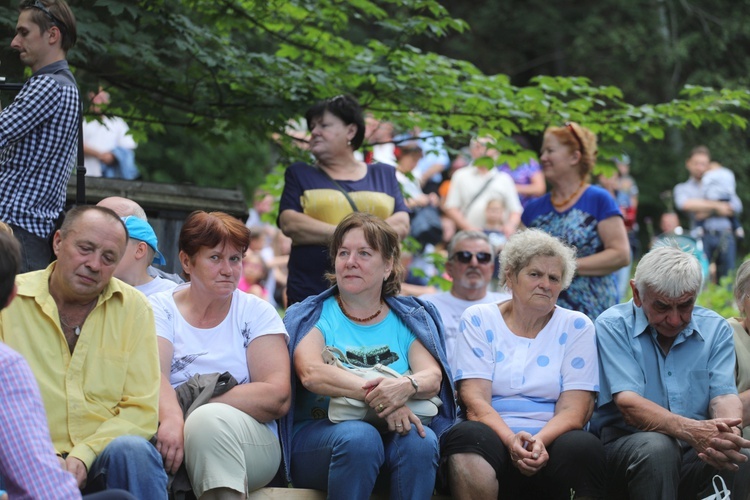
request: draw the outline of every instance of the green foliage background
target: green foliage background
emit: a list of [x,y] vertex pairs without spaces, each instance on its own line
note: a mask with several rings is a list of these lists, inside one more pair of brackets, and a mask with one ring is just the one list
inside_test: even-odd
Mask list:
[[[625,149],[634,157],[634,171],[642,186],[645,213],[660,210],[659,193],[685,177],[681,164],[685,149],[696,142],[706,142],[724,163],[735,168],[741,185],[746,185],[747,140],[744,128],[748,105],[747,80],[749,59],[741,50],[750,30],[740,14],[750,5],[749,0],[692,3],[657,0],[584,2],[416,0],[70,0],[79,24],[79,42],[69,57],[84,90],[105,86],[114,95],[110,112],[124,116],[142,141],[138,157],[148,179],[216,186],[241,185],[249,194],[260,178],[295,154],[288,143],[272,147],[271,133],[283,133],[287,119],[299,116],[316,99],[347,92],[357,96],[370,111],[395,121],[403,130],[415,124],[444,136],[453,147],[463,146],[471,133],[491,131],[502,138],[521,131],[537,138],[547,125],[571,119],[584,123],[600,134],[602,159]],[[10,40],[16,16],[14,3],[0,4],[0,24]],[[15,54],[3,52],[3,73],[11,79],[24,78]],[[513,155],[513,142],[502,142]]]
[[[641,188],[640,216],[644,240],[648,240],[648,217],[655,222],[671,201],[661,195],[686,178],[684,157],[691,146],[702,142],[713,150],[715,158],[736,172],[740,196],[750,204],[748,138],[745,128],[749,105],[750,56],[743,50],[750,37],[750,24],[744,22],[750,0],[680,2],[673,0],[550,2],[538,0],[237,0],[69,0],[78,19],[79,43],[68,56],[81,86],[86,92],[104,85],[114,97],[109,112],[126,118],[140,143],[137,157],[147,180],[225,187],[241,186],[248,196],[261,183],[278,192],[284,167],[299,153],[283,135],[287,119],[299,117],[314,100],[342,93],[354,94],[373,114],[393,120],[402,131],[416,125],[443,136],[454,149],[465,145],[470,134],[492,132],[513,162],[523,159],[509,135],[521,132],[529,136],[536,149],[544,127],[574,119],[599,133],[601,169],[611,168],[606,159],[625,150],[633,159],[632,171]],[[2,75],[15,82],[27,78],[17,58],[6,46],[2,53]],[[15,0],[0,1],[0,26],[7,41],[12,37],[16,16]],[[280,143],[270,138],[281,133]]]

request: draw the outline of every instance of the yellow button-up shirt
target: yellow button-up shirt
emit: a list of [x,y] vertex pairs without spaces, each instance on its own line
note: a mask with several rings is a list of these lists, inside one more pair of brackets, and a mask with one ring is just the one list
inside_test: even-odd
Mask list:
[[158,419],[158,399],[160,376],[157,345],[153,312],[145,296],[125,283],[113,278],[101,293],[94,308],[86,319],[72,355],[60,324],[57,306],[49,291],[48,282],[54,263],[45,270],[18,275],[18,297],[0,313],[0,339],[26,358],[38,382],[44,402],[52,440],[57,453],[66,453],[83,461],[87,468],[112,440],[123,435],[136,435],[149,439],[156,433]]

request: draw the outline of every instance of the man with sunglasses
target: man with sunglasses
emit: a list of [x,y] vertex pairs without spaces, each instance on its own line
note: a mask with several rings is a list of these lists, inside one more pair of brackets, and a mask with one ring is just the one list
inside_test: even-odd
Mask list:
[[10,47],[17,51],[23,64],[31,68],[33,74],[10,105],[0,112],[0,218],[11,226],[22,247],[22,272],[45,268],[50,261],[51,249],[48,240],[64,207],[66,186],[75,158],[81,112],[78,88],[66,60],[67,51],[73,46],[77,38],[76,21],[65,0],[21,0],[15,36]]
[[451,291],[424,295],[419,298],[431,302],[440,310],[446,333],[446,353],[451,364],[456,339],[459,331],[461,314],[470,306],[475,304],[497,302],[510,298],[509,294],[487,291],[494,271],[496,255],[487,235],[480,231],[460,231],[452,239],[448,247],[449,258],[446,264],[446,271],[452,279]]

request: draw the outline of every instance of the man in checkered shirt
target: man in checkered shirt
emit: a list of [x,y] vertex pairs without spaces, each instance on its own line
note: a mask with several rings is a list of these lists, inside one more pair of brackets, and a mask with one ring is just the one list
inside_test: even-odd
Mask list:
[[77,35],[75,18],[65,0],[21,0],[15,36],[10,47],[19,52],[20,60],[34,72],[11,104],[0,113],[0,220],[9,224],[23,248],[22,272],[45,268],[50,262],[51,252],[48,240],[64,207],[67,182],[75,160],[81,108],[77,86],[66,60],[67,51],[74,45]]

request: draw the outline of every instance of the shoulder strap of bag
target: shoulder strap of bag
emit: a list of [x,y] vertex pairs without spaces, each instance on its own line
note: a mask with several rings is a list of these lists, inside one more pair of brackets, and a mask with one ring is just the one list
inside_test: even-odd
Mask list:
[[322,173],[326,176],[329,180],[345,197],[351,206],[354,212],[359,212],[358,208],[353,200],[350,196],[348,192],[321,167],[315,167]]
[[76,81],[68,66],[58,69],[52,73],[47,73],[47,76],[51,77],[60,85],[64,86],[69,85],[77,88],[79,100],[78,137],[76,163],[76,205],[82,205],[86,204],[85,187],[85,176],[86,170],[84,166],[83,135],[84,108],[82,95]]
[[465,208],[464,213],[467,213],[471,207],[474,203],[479,197],[488,187],[493,181],[495,176],[494,172],[490,174],[490,178],[472,198]]

